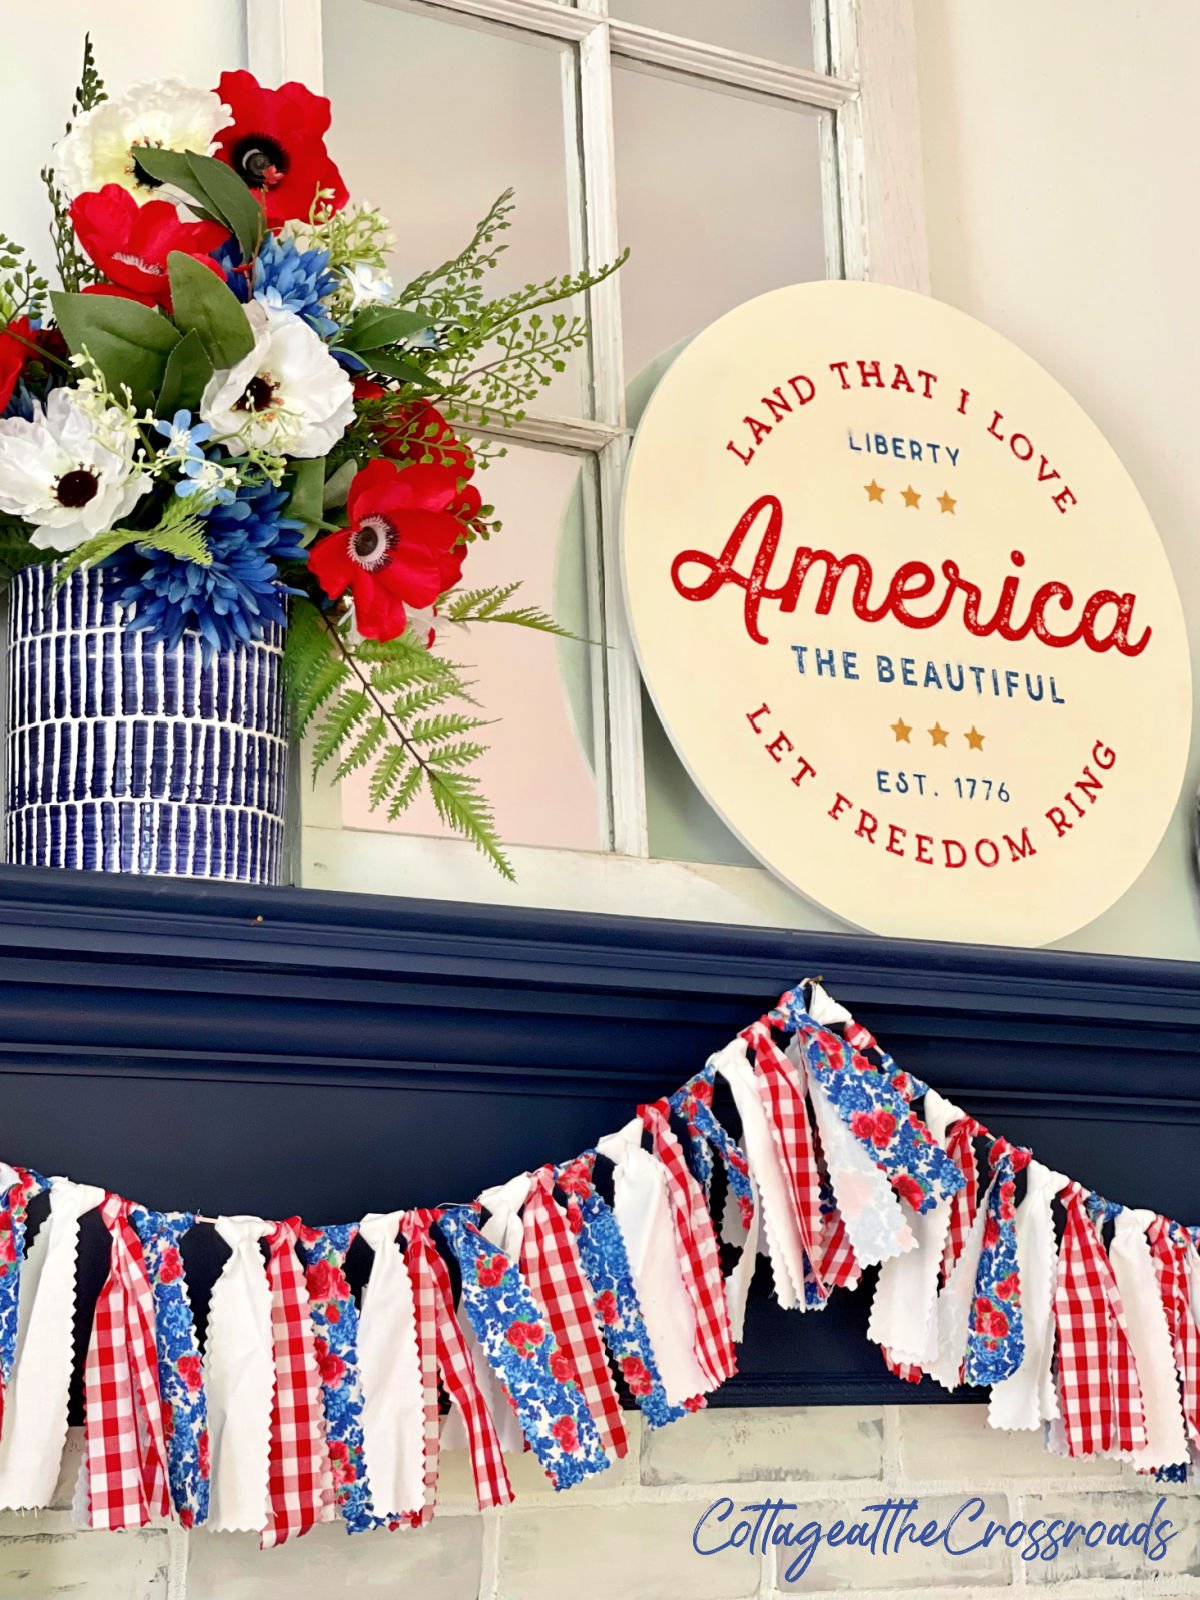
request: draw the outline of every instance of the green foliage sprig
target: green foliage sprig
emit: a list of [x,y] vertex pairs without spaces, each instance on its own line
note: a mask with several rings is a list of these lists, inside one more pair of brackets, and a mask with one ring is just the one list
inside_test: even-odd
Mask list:
[[[76,292],[89,283],[97,281],[100,275],[79,249],[69,214],[69,202],[56,183],[52,166],[48,164],[40,173],[52,208],[51,234],[59,280],[64,290]],[[105,87],[96,66],[90,34],[85,34],[82,73],[65,130],[68,134],[81,113],[92,109],[107,98]]]

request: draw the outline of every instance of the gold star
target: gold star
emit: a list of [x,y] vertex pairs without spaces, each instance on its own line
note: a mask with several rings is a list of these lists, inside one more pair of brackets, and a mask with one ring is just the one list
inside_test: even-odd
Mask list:
[[868,496],[869,502],[878,503],[882,503],[884,493],[884,489],[873,479],[871,483],[863,486]]
[[982,750],[985,736],[983,735],[972,724],[972,729],[964,735],[971,750]]
[[940,723],[935,723],[934,727],[928,730],[934,746],[940,746],[944,747],[947,745],[948,731],[941,728]]
[[939,505],[942,513],[955,514],[955,508],[957,503],[955,498],[950,496],[948,492],[943,492],[937,499]]
[[920,493],[912,489],[911,485],[902,491],[902,497],[907,508],[919,508],[919,504],[921,497]]
[[901,742],[910,743],[909,737],[912,731],[911,726],[906,724],[901,717],[896,723],[890,725],[897,742]]

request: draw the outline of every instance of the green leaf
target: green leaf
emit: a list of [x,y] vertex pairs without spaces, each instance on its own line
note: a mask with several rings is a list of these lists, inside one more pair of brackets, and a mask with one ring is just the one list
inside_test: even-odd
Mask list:
[[306,538],[311,538],[319,532],[324,510],[324,459],[297,459],[293,462],[291,496],[286,509],[286,515],[303,523],[309,531]]
[[500,623],[527,628],[572,640],[578,640],[578,636],[561,626],[547,613],[534,605],[506,608],[505,604],[521,587],[519,581],[502,586],[455,592],[448,596],[444,605],[444,614],[448,622],[470,625],[478,623]]
[[[369,783],[369,807],[373,810],[383,803],[401,777],[407,757],[404,748],[397,744],[391,744],[383,751],[376,762]],[[418,765],[409,770],[415,770],[419,776],[422,770]]]
[[251,353],[254,347],[254,336],[244,307],[220,276],[194,258],[181,252],[172,251],[167,258],[175,323],[183,333],[197,333],[214,370],[228,370]]
[[313,748],[313,763],[315,772],[330,759],[370,713],[371,704],[366,693],[356,688],[349,688],[341,695],[323,720],[317,732]]
[[471,775],[455,771],[440,770],[429,774],[430,791],[441,820],[467,839],[492,862],[501,875],[510,881],[515,881],[515,874],[500,845],[490,805],[479,790],[478,780]]
[[169,419],[181,408],[195,413],[198,409],[204,388],[213,372],[213,365],[206,353],[200,335],[195,329],[190,329],[171,351],[167,361],[162,384],[155,409],[158,416]]
[[365,307],[344,332],[341,341],[345,348],[358,352],[366,352],[404,341],[433,325],[435,319],[428,315],[398,307],[376,305]]
[[159,524],[151,530],[119,528],[99,533],[79,546],[63,560],[54,577],[55,588],[59,587],[78,567],[94,565],[130,545],[161,551],[202,566],[211,565],[212,557],[204,537],[202,516],[190,508],[184,499],[174,497],[168,501]]
[[415,764],[409,768],[391,799],[388,809],[388,819],[394,821],[405,811],[415,798],[421,787],[425,772],[420,765]]
[[425,389],[434,389],[440,387],[417,363],[389,351],[371,350],[363,353],[362,359],[366,361],[369,369],[378,375],[395,378]]
[[188,165],[207,198],[211,208],[224,220],[238,239],[244,262],[252,261],[261,245],[265,226],[264,210],[247,185],[230,166],[214,158],[188,151],[186,155]]
[[73,355],[86,349],[114,390],[127,385],[134,405],[149,407],[162,386],[169,354],[181,338],[177,329],[163,315],[134,301],[113,296],[52,292],[50,297],[56,321]]
[[194,152],[167,150],[136,144],[131,152],[139,166],[152,177],[184,193],[204,215],[220,222],[237,238],[245,261],[253,260],[260,245],[265,224],[263,211],[247,186],[226,163]]

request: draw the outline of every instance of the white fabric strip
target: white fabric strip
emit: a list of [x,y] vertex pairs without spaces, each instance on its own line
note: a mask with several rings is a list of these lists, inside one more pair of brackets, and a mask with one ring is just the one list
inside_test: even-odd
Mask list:
[[787,1188],[787,1183],[744,1041],[735,1040],[711,1058],[714,1068],[728,1082],[741,1123],[744,1149],[762,1207],[761,1230],[771,1262],[776,1299],[785,1310],[803,1305],[804,1253],[798,1224]]
[[400,1212],[367,1215],[360,1224],[360,1236],[375,1254],[364,1296],[357,1340],[363,1398],[362,1422],[366,1468],[374,1514],[385,1520],[421,1510],[424,1502],[424,1399],[411,1279],[397,1237]]
[[[937,1299],[939,1275],[953,1202],[947,1197],[926,1214],[911,1213],[907,1218],[917,1242],[916,1249],[887,1260],[880,1268],[867,1335],[886,1349],[893,1360],[926,1369],[936,1360],[938,1347]],[[962,1117],[962,1111],[931,1089],[925,1098],[924,1119],[935,1139],[944,1148],[948,1126]]]
[[900,1253],[916,1249],[917,1241],[890,1182],[843,1121],[816,1077],[809,1075],[809,1089],[830,1181],[857,1261],[863,1267],[887,1261]]
[[1051,1368],[1055,1342],[1054,1303],[1058,1255],[1052,1212],[1052,1201],[1067,1179],[1034,1159],[1026,1170],[1026,1196],[1017,1210],[1015,1224],[1018,1266],[1021,1288],[1024,1356],[1016,1372],[991,1387],[988,1418],[990,1427],[1011,1430],[1034,1430],[1059,1416],[1058,1401]]
[[[527,1172],[481,1193],[478,1198],[491,1214],[480,1230],[486,1239],[519,1265],[524,1231],[520,1210],[528,1195],[531,1179]],[[478,1387],[492,1419],[502,1451],[519,1454],[525,1450],[525,1440],[514,1408],[501,1387],[499,1379],[483,1351],[466,1314],[460,1309],[458,1320],[473,1361]],[[453,1406],[442,1427],[442,1445],[449,1449],[467,1449],[468,1443],[465,1423],[458,1408]]]
[[1154,1219],[1154,1212],[1125,1209],[1116,1216],[1109,1254],[1124,1308],[1129,1336],[1142,1392],[1147,1441],[1145,1449],[1132,1453],[1134,1467],[1149,1469],[1189,1462],[1189,1451],[1172,1340],[1145,1231]]
[[958,1388],[968,1341],[970,1316],[984,1236],[988,1201],[991,1191],[990,1185],[979,1205],[961,1254],[937,1301],[937,1355],[927,1369],[931,1377],[949,1391]]
[[636,1119],[619,1132],[600,1141],[597,1149],[615,1163],[613,1211],[622,1233],[635,1286],[668,1401],[677,1406],[711,1388],[693,1353],[696,1334],[695,1312],[681,1276],[665,1175],[656,1159],[640,1145],[643,1124]]
[[232,1252],[212,1290],[204,1364],[212,1464],[211,1510],[206,1527],[212,1531],[261,1531],[269,1519],[268,1486],[271,1412],[274,1394],[274,1363],[271,1320],[271,1295],[259,1242],[270,1230],[271,1224],[254,1217],[219,1217],[215,1230]]
[[4,1431],[0,1444],[0,1506],[9,1509],[42,1508],[52,1501],[60,1470],[67,1429],[68,1395],[72,1370],[76,1279],[80,1218],[105,1200],[105,1190],[56,1177],[51,1182],[49,1214],[33,1245],[22,1274],[15,1367],[5,1399]]

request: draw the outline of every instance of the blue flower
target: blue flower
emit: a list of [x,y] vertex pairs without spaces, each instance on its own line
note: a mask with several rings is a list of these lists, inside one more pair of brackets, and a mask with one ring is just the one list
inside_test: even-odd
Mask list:
[[295,592],[279,582],[279,563],[306,558],[297,536],[301,523],[282,515],[290,492],[264,481],[242,486],[228,503],[216,503],[205,516],[204,535],[212,560],[206,567],[163,552],[135,548],[119,557],[116,566],[123,583],[118,601],[132,613],[129,626],[170,647],[176,645],[186,631],[199,633],[206,651],[232,648],[236,643],[261,639],[268,624],[286,625],[286,596]]
[[321,337],[326,338],[336,332],[338,324],[324,314],[324,304],[337,288],[337,278],[329,268],[329,251],[317,249],[299,249],[293,241],[268,234],[254,264],[252,296],[279,309],[290,310],[307,322]]
[[185,473],[191,476],[204,459],[201,446],[211,438],[213,428],[205,422],[193,422],[191,410],[179,409],[170,421],[160,420],[154,423],[156,432],[169,441],[161,453],[168,459],[177,460]]

